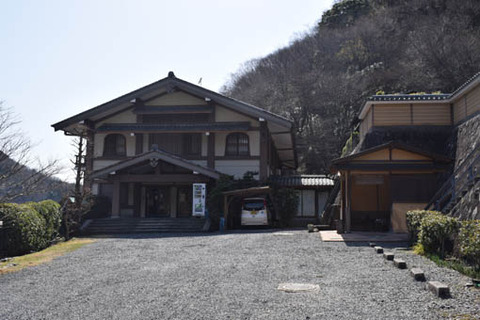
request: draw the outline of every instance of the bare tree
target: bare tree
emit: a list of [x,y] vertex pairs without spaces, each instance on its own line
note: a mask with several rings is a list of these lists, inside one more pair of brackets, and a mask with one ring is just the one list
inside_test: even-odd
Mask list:
[[20,197],[43,191],[45,187],[44,182],[58,172],[57,160],[51,160],[44,163],[32,156],[32,150],[33,146],[31,142],[20,128],[21,122],[11,109],[4,107],[2,102],[0,102],[0,203],[10,202]]
[[81,225],[83,216],[89,211],[93,203],[93,199],[90,191],[83,187],[84,183],[86,167],[85,159],[86,149],[86,136],[81,134],[71,143],[75,150],[74,159],[71,161],[74,166],[75,178],[75,183],[74,188],[70,193],[69,198],[65,200],[63,207],[63,220],[65,228],[65,236],[68,241],[73,233],[77,232]]

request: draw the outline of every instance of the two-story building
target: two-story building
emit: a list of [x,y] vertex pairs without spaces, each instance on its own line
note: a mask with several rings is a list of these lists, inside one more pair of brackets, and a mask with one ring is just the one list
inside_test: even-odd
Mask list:
[[392,230],[396,232],[407,232],[405,215],[408,210],[425,208],[450,173],[454,172],[450,179],[453,183],[450,198],[445,201],[457,201],[455,193],[464,192],[455,181],[464,176],[471,180],[472,173],[465,174],[461,168],[464,162],[478,161],[480,150],[480,75],[477,74],[454,92],[450,94],[409,94],[377,95],[370,97],[361,110],[359,116],[359,143],[356,149],[348,156],[334,160],[332,170],[340,175],[341,183],[341,219],[345,230]]
[[85,184],[95,194],[109,197],[112,202],[112,216],[139,217],[161,216],[174,217],[192,216],[192,184],[213,182],[223,174],[241,178],[248,172],[255,172],[257,180],[264,181],[271,175],[280,175],[283,170],[296,168],[297,164],[292,121],[257,107],[227,97],[175,77],[174,72],[169,72],[168,77],[78,114],[52,125],[55,130],[61,130],[68,135],[87,137],[86,173]]

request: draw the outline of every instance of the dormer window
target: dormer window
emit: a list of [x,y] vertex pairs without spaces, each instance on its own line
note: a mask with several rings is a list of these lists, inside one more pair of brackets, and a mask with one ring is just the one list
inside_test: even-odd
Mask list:
[[104,151],[103,155],[106,156],[126,156],[126,140],[124,136],[120,134],[110,134],[105,137],[104,144]]
[[249,149],[249,138],[247,134],[243,133],[230,133],[226,139],[226,147],[225,156],[247,156],[250,154]]

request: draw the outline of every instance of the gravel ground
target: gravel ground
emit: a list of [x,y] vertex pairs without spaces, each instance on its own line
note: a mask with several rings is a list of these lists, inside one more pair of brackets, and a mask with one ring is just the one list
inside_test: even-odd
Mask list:
[[[396,248],[396,256],[404,257],[409,267],[416,266],[424,269],[429,279],[445,282],[451,286],[452,299],[441,299],[424,290],[424,284],[415,282],[406,270],[397,269],[365,244],[323,243],[316,234],[303,231],[275,232],[271,231],[222,234],[157,237],[141,236],[103,239],[41,266],[25,269],[20,272],[0,276],[0,319],[402,319],[436,319],[449,318],[480,319],[480,290],[466,287],[467,278],[451,270],[440,268],[423,258]],[[287,282],[316,284],[320,286],[319,291],[306,293],[288,293],[277,290],[278,284]]]

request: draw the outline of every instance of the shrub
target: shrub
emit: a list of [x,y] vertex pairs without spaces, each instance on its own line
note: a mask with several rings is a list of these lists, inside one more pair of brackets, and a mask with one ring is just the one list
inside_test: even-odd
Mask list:
[[460,226],[459,222],[456,218],[450,217],[440,214],[426,214],[421,222],[420,232],[418,236],[420,245],[422,244],[426,253],[438,253],[443,258],[446,252],[453,252],[453,241],[458,232],[459,226]]
[[105,196],[97,195],[95,197],[94,195],[92,200],[93,204],[89,211],[81,218],[85,219],[94,219],[107,217],[111,211],[111,199]]
[[275,188],[273,194],[273,198],[276,203],[276,207],[278,208],[279,214],[280,222],[282,226],[289,226],[290,223],[293,217],[296,215],[298,207],[298,198],[297,191],[293,189],[285,188]]
[[58,236],[60,227],[62,222],[62,215],[59,203],[52,200],[46,200],[39,202],[31,202],[26,204],[31,206],[45,219],[46,225],[45,232],[45,236],[48,241],[52,241]]
[[460,257],[465,259],[468,262],[476,266],[477,269],[480,269],[480,220],[472,220],[468,221],[462,221],[458,234],[457,243],[459,253]]
[[406,217],[407,223],[407,227],[409,231],[409,235],[411,243],[416,243],[418,240],[418,236],[420,232],[422,222],[425,217],[429,215],[441,215],[441,213],[437,211],[417,210],[407,211]]
[[2,204],[0,207],[0,217],[4,222],[4,226],[7,230],[7,254],[11,256],[24,254],[40,250],[48,246],[49,242],[45,236],[46,222],[44,218],[29,204],[15,204]]

